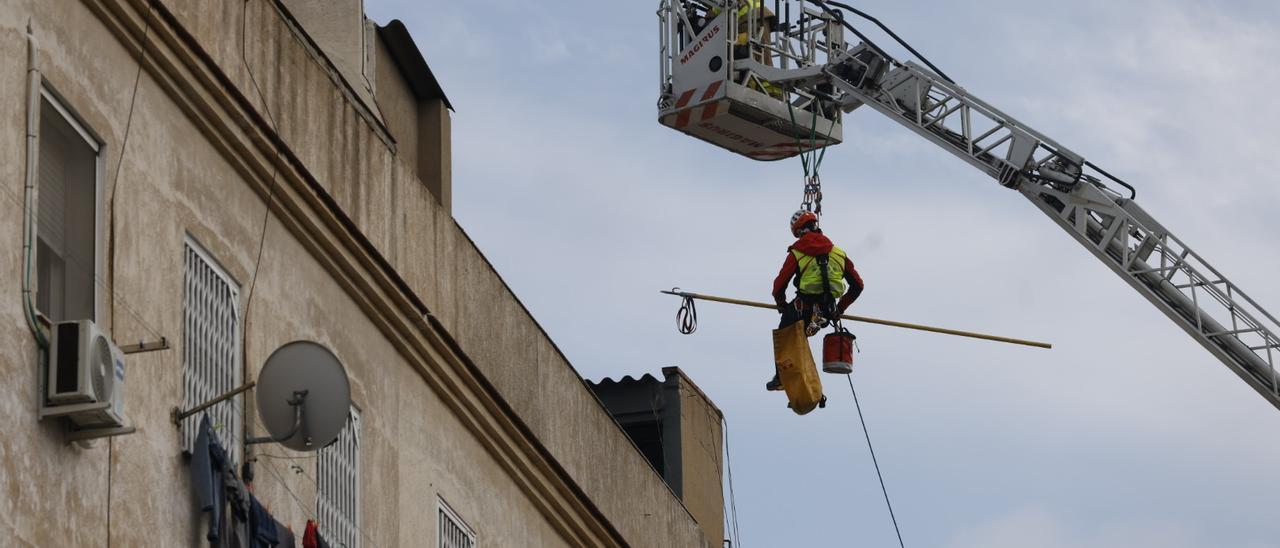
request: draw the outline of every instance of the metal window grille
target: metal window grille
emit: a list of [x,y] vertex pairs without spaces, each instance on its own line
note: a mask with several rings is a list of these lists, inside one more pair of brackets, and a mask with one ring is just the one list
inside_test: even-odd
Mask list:
[[474,548],[476,544],[476,535],[441,498],[438,502],[438,548]]
[[361,539],[360,526],[360,451],[360,413],[353,407],[350,412],[348,422],[334,443],[318,451],[317,466],[317,514],[320,527],[333,546],[348,548],[359,548]]
[[[239,286],[195,242],[188,240],[184,247],[184,279],[182,347],[183,351],[183,409],[190,408],[208,401],[239,386],[242,382],[241,351],[242,341],[239,308]],[[211,407],[206,412],[220,442],[235,463],[239,463],[242,441],[243,394]],[[202,414],[183,420],[181,436],[184,450],[189,452],[193,448]]]

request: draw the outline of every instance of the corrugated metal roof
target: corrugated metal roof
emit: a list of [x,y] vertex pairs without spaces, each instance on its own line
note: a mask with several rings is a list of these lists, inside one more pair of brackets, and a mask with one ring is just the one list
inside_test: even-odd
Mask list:
[[657,378],[650,374],[645,374],[638,379],[628,375],[616,380],[606,377],[597,382],[587,381],[594,386],[605,386],[624,385],[642,383],[657,383],[661,382]]
[[420,100],[441,99],[450,110],[455,110],[445,94],[422,54],[413,40],[406,26],[399,19],[394,19],[386,25],[378,27],[379,36],[384,40],[393,59],[404,76],[416,98]]

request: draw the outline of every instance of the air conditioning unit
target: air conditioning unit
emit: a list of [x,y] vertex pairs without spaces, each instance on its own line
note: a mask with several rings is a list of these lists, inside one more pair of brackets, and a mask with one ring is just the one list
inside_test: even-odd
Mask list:
[[89,320],[60,322],[54,325],[48,364],[47,389],[42,416],[67,416],[79,429],[116,428],[124,426],[123,400],[124,380],[124,354],[96,324]]

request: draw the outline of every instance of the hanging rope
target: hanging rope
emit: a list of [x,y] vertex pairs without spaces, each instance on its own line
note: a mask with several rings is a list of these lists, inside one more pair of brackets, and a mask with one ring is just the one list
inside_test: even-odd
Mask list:
[[[685,335],[689,335],[695,332],[697,328],[697,315],[696,308],[693,297],[689,295],[684,295],[682,303],[676,314],[677,326],[680,333]],[[678,287],[672,290],[672,294],[679,294],[680,290]]]
[[898,540],[900,548],[905,548],[899,527],[892,507],[878,462],[869,435],[860,407],[859,401],[851,379],[851,375],[846,375],[856,407],[858,415],[880,484],[884,497]]
[[[795,137],[796,145],[802,165],[804,176],[804,190],[801,209],[813,212],[820,217],[822,213],[822,203],[821,180],[819,174],[819,168],[825,156],[826,146],[818,148],[818,138],[816,130],[818,114],[815,109],[817,105],[811,104],[810,109],[812,120],[807,148],[799,135]],[[787,103],[789,116],[793,127],[799,126],[794,114],[794,105],[789,92],[785,99]]]

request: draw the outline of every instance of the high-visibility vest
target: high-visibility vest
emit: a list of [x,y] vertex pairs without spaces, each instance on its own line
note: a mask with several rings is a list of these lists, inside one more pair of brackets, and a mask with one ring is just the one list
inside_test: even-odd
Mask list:
[[[744,46],[748,44],[747,21],[748,15],[754,13],[756,17],[761,19],[773,15],[768,9],[763,6],[762,0],[741,0],[740,4],[737,10],[737,15],[740,29],[735,43],[740,46]],[[707,13],[710,18],[718,16],[721,12],[721,8],[713,8]]]
[[[823,291],[822,271],[817,264],[817,258],[793,249],[792,253],[797,260],[799,273],[796,285],[799,292],[811,295],[821,295]],[[843,250],[834,246],[828,255],[828,277],[831,295],[835,298],[842,296],[847,288],[844,279],[844,268],[847,256]]]
[[[738,9],[737,14],[740,19],[746,17],[752,10],[760,10],[763,8],[762,4],[762,0],[742,0],[741,4]],[[721,8],[712,8],[709,13],[710,16],[714,17],[721,13]]]

